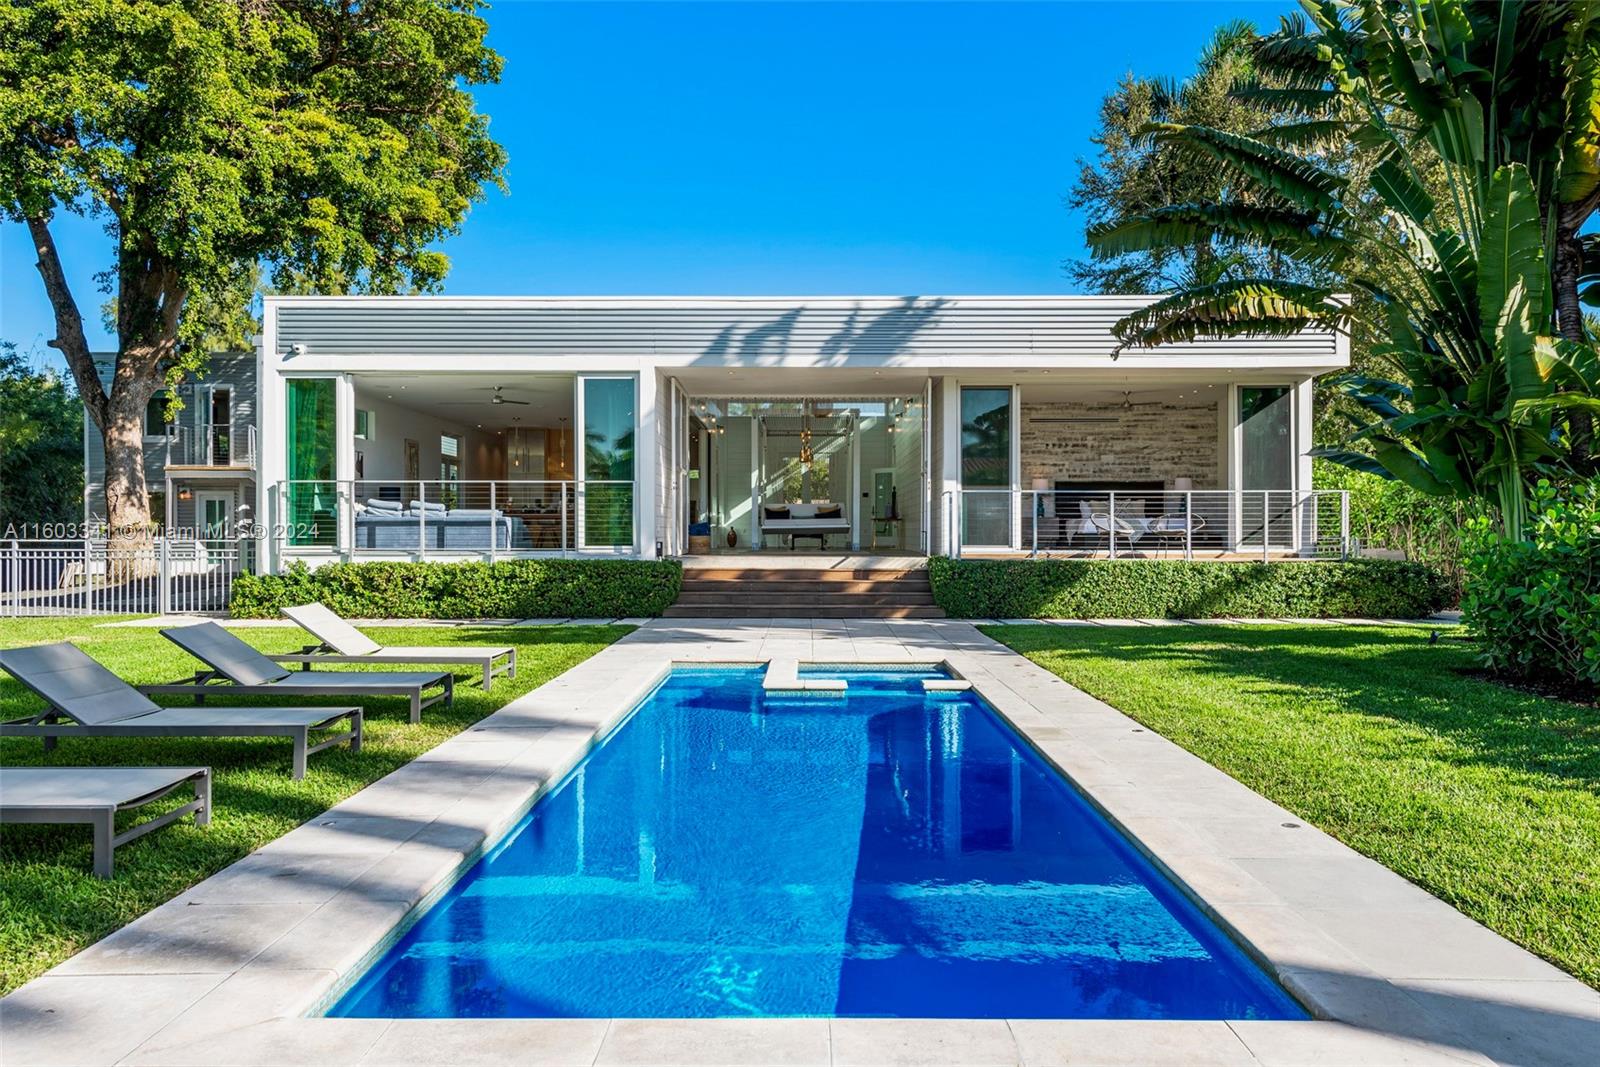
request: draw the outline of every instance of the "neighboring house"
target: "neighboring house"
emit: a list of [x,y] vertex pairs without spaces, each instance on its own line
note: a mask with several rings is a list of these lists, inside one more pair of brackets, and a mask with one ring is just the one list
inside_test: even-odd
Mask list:
[[1348,365],[1347,340],[1332,332],[1189,343],[1117,353],[1111,325],[1149,297],[758,298],[265,297],[255,515],[272,532],[257,565],[274,570],[295,559],[483,559],[552,553],[650,557],[710,550],[845,548],[908,554],[1179,551],[1195,555],[1304,556],[1343,550],[1343,497],[1311,492],[1312,379]]
[[[257,386],[257,353],[214,353],[205,374],[176,387],[183,404],[173,421],[166,420],[166,407],[172,399],[169,389],[158,390],[147,406],[144,422],[144,461],[152,517],[167,530],[181,531],[199,540],[232,540],[241,523],[251,522],[256,504]],[[91,526],[106,521],[105,461],[102,437],[90,418],[84,417],[85,519]],[[109,384],[115,356],[103,353],[95,358],[103,382]]]

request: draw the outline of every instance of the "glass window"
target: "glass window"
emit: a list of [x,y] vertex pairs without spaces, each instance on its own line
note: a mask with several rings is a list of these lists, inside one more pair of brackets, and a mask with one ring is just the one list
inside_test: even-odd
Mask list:
[[1011,542],[1011,484],[1012,390],[1007,387],[961,388],[961,422],[962,544],[976,546],[1005,546]]
[[1241,387],[1239,402],[1239,421],[1241,428],[1241,489],[1293,489],[1292,394],[1288,387]]
[[356,409],[354,413],[354,421],[355,425],[354,436],[358,439],[372,439],[372,426],[373,420],[371,411],[366,409]]
[[335,474],[336,452],[336,392],[334,378],[298,379],[286,381],[288,434],[286,516],[288,543],[295,546],[336,544],[337,513]]
[[1287,387],[1241,387],[1239,393],[1240,488],[1245,490],[1239,502],[1239,535],[1241,547],[1252,548],[1262,545],[1264,537],[1270,545],[1287,546],[1293,539],[1293,496],[1294,468],[1292,391]]
[[584,542],[585,547],[625,547],[633,545],[633,525],[635,457],[635,381],[630,378],[587,378],[582,380],[584,439],[583,445],[585,490],[584,519],[585,523]]
[[144,417],[143,433],[147,436],[157,436],[170,435],[176,433],[176,423],[167,421],[167,414],[172,402],[172,394],[167,390],[158,390],[147,402]]

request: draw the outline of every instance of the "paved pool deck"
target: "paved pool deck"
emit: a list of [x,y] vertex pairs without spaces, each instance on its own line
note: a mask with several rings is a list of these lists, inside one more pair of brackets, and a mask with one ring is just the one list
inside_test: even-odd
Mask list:
[[[665,620],[652,623],[0,1000],[0,1060],[7,1064],[961,1064],[1212,1065],[1443,1064],[1592,1065],[1600,1054],[1600,994],[1491,932],[1174,745],[960,622],[851,620]],[[569,769],[677,662],[949,663],[1308,1007],[1316,1022],[764,1019],[433,1020],[331,1019],[312,1016],[399,933],[417,904],[438,893]]]

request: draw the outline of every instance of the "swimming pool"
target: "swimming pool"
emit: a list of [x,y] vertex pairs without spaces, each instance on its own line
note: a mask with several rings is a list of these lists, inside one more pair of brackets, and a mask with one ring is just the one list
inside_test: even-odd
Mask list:
[[849,682],[843,694],[764,694],[761,667],[679,667],[636,709],[636,713],[451,888],[327,1012],[343,1017],[844,1017],[1285,1019],[1305,1014],[991,710],[970,692],[924,694],[921,681],[945,675],[929,669],[806,669]]

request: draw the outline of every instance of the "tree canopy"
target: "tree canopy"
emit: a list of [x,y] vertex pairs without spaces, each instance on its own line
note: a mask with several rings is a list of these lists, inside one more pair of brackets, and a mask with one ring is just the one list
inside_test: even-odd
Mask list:
[[[505,159],[469,89],[498,79],[502,60],[488,45],[476,0],[0,0],[0,211],[29,227],[40,274],[55,313],[57,337],[94,424],[106,435],[108,512],[114,525],[148,520],[137,422],[152,391],[204,361],[204,337],[248,289],[259,264],[275,287],[315,291],[398,291],[436,288],[449,266],[435,244],[455,232],[487,184],[500,183]],[[72,292],[55,248],[50,222],[63,210],[103,219],[115,253],[101,280],[114,301],[118,361],[108,390],[96,378],[82,327],[80,294]]]
[[[1125,215],[1091,228],[1088,242],[1101,257],[1191,242],[1199,232],[1225,244],[1267,250],[1329,273],[1337,282],[1287,280],[1261,275],[1188,285],[1117,324],[1124,344],[1148,346],[1202,336],[1289,333],[1310,326],[1352,327],[1352,306],[1336,298],[1335,284],[1353,285],[1376,304],[1381,334],[1373,348],[1387,375],[1353,374],[1338,384],[1364,412],[1346,449],[1328,451],[1329,458],[1392,475],[1429,494],[1484,497],[1496,502],[1508,533],[1519,532],[1530,485],[1539,477],[1590,473],[1589,416],[1600,407],[1600,357],[1577,312],[1583,253],[1576,233],[1600,203],[1600,7],[1584,2],[1504,4],[1482,0],[1382,0],[1362,5],[1305,0],[1306,17],[1293,17],[1251,47],[1258,79],[1235,90],[1242,99],[1267,102],[1300,118],[1248,135],[1201,125],[1152,122],[1144,135],[1192,155],[1227,175],[1227,188],[1219,198]],[[1331,167],[1310,147],[1332,138],[1359,146],[1367,164],[1356,171]]]

